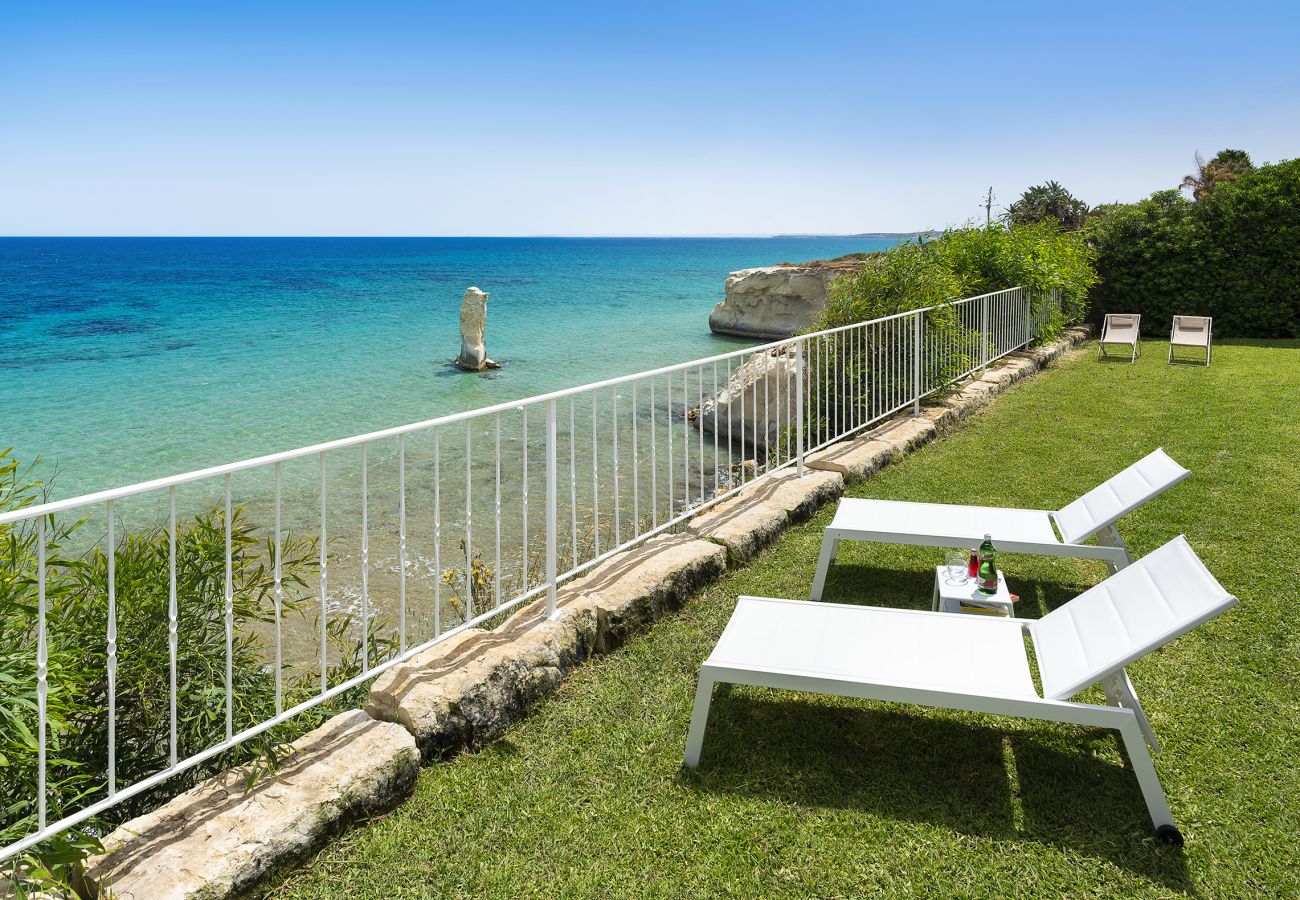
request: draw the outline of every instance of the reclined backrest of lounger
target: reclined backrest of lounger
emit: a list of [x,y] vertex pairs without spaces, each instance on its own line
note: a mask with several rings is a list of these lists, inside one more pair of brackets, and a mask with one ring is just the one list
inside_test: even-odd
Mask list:
[[1211,321],[1210,317],[1188,316],[1174,316],[1170,342],[1177,345],[1203,347],[1209,344]]
[[1129,343],[1136,340],[1140,315],[1136,314],[1107,314],[1105,318],[1102,338],[1102,342],[1120,342]]
[[1184,537],[1180,536],[1028,626],[1034,645],[1045,698],[1064,700],[1111,675],[1137,659],[1236,604],[1236,598],[1226,592],[1193,551]]
[[1171,459],[1161,448],[1153,452],[1055,513],[1053,517],[1065,543],[1078,544],[1115,522],[1124,515],[1188,477],[1190,472]]

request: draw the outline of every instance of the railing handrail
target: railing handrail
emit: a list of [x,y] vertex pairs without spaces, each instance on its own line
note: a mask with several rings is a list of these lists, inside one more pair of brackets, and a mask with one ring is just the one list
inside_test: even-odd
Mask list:
[[44,503],[0,513],[0,525],[4,525],[184,484],[361,445],[510,410],[647,378],[779,348],[793,342],[832,335],[846,330],[922,314],[941,308],[953,307],[1019,289],[1015,286],[971,297],[958,298],[935,305],[782,339],[758,345],[546,393],[449,414],[425,420],[242,460]]

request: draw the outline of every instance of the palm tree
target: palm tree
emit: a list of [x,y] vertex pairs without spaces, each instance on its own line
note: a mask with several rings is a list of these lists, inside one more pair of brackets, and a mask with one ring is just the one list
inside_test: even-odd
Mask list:
[[1067,229],[1076,229],[1081,227],[1089,209],[1087,203],[1075,197],[1058,182],[1053,180],[1028,188],[1017,201],[1013,202],[1004,215],[1004,219],[1011,224],[1029,224],[1054,219]]
[[1239,176],[1253,170],[1254,166],[1247,151],[1227,149],[1221,151],[1207,163],[1198,150],[1195,155],[1196,171],[1184,177],[1180,185],[1180,189],[1191,189],[1195,201],[1200,202],[1210,195],[1218,185],[1233,180]]

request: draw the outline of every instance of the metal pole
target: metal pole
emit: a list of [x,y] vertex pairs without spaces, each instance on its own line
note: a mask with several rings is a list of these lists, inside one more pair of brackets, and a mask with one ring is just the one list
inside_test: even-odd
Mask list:
[[797,476],[802,477],[804,473],[804,370],[803,359],[806,341],[798,341],[797,345],[796,364],[796,442]]
[[921,336],[924,312],[917,311],[914,325],[914,359],[913,363],[914,373],[914,391],[913,416],[921,416],[921,406],[922,386],[921,382],[922,368],[921,364],[922,342]]
[[546,560],[547,596],[546,609],[548,618],[556,615],[556,574],[557,488],[557,442],[556,401],[553,397],[547,403],[546,470]]

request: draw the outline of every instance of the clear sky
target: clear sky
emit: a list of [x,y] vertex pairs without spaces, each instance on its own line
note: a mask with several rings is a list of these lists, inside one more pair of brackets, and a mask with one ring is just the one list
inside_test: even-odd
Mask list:
[[1030,184],[1054,177],[1090,203],[1134,199],[1177,184],[1198,149],[1207,156],[1224,147],[1245,148],[1259,162],[1300,156],[1300,4],[893,2],[590,3],[286,2],[0,2],[0,234],[682,234],[899,231],[939,227],[981,215],[980,197],[991,184],[1001,206]]

